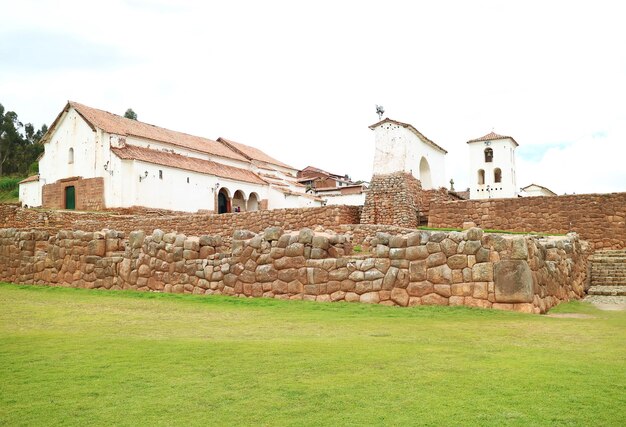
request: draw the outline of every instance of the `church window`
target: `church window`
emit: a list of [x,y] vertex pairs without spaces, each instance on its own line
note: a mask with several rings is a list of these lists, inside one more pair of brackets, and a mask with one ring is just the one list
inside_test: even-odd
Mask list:
[[68,158],[68,164],[73,164],[74,162],[74,152],[73,148],[71,148],[69,149]]
[[502,174],[500,168],[495,168],[494,173],[494,182],[497,183],[501,183]]
[[487,148],[484,150],[485,162],[492,162],[493,160],[493,152],[492,148]]
[[481,169],[478,172],[478,185],[483,185],[485,182],[485,171]]
[[163,171],[161,170],[159,170],[159,179],[163,179]]

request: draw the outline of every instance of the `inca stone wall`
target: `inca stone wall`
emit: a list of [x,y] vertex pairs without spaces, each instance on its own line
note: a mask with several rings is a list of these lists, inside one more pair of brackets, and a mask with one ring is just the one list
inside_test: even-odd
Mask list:
[[344,224],[358,224],[360,219],[360,206],[329,206],[314,208],[282,209],[224,214],[164,214],[158,211],[149,211],[143,210],[138,214],[120,214],[116,212],[89,212],[34,209],[23,209],[16,205],[0,205],[0,227],[8,227],[22,229],[37,229],[50,231],[67,230],[99,231],[103,228],[113,229],[128,233],[134,230],[142,229],[151,232],[156,229],[192,235],[219,235],[223,237],[226,244],[228,244],[235,230],[244,229],[259,232],[270,226],[280,226],[286,229],[297,229],[305,227],[323,227],[327,229],[335,229]]
[[556,238],[486,234],[478,228],[450,233],[421,231],[402,234],[375,233],[362,237],[368,252],[355,251],[351,234],[317,233],[309,229],[286,233],[277,227],[270,227],[262,232],[236,231],[232,237],[232,248],[227,248],[221,235],[191,237],[175,233],[133,231],[127,234],[109,230],[97,232],[67,231],[19,231],[15,229],[0,229],[0,279],[17,283],[54,285],[106,289],[130,289],[149,291],[313,300],[326,302],[339,301],[405,306],[428,304],[461,305],[542,313],[558,302],[583,296],[586,273],[586,246],[574,235]]
[[429,218],[429,226],[438,228],[447,227],[461,227],[463,222],[470,221],[485,229],[507,230],[525,232],[563,233],[576,232],[596,249],[615,249],[626,248],[626,193],[573,195],[550,197],[535,197],[508,199],[450,201],[435,201],[431,203]]
[[414,228],[427,221],[431,202],[436,201],[457,199],[445,189],[433,190],[423,190],[420,182],[410,174],[403,172],[397,172],[392,174],[373,175],[366,197],[361,218],[361,224],[383,224],[409,228]]

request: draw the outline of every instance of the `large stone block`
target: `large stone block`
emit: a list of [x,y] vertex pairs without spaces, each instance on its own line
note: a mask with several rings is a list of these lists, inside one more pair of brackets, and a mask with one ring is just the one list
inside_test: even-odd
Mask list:
[[533,298],[533,282],[531,270],[526,260],[505,260],[496,263],[494,268],[495,296],[497,302],[502,303],[521,303],[532,302]]
[[527,243],[525,237],[518,237],[513,240],[511,246],[511,258],[515,260],[527,260],[529,255]]

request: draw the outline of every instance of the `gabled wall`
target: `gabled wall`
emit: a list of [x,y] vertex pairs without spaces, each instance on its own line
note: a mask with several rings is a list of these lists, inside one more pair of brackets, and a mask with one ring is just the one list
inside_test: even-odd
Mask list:
[[[405,172],[409,173],[422,182],[423,188],[428,189],[446,186],[445,163],[445,155],[440,151],[420,139],[415,133],[401,125],[391,122],[385,122],[375,128],[375,154],[373,170],[373,175],[382,174],[389,174],[397,172]],[[428,163],[429,174],[425,173],[425,169],[419,165],[424,164],[423,160]]]

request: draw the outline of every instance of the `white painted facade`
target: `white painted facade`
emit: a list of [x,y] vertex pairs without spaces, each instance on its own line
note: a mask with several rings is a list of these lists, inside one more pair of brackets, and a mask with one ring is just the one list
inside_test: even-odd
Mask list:
[[321,195],[327,205],[340,205],[363,206],[365,203],[366,192],[361,193],[340,195],[342,194],[331,194]]
[[555,196],[557,194],[547,188],[536,184],[532,184],[522,188],[519,195],[523,197],[530,197],[551,196]]
[[517,197],[518,189],[516,182],[515,155],[515,149],[518,144],[510,137],[497,136],[493,139],[468,141],[469,153],[470,174],[469,179],[470,199],[508,198]]
[[[267,200],[268,209],[310,206],[322,206],[322,201],[304,194],[304,188],[288,185],[291,194],[287,195],[260,179],[255,183],[230,177],[218,176],[140,160],[119,158],[111,149],[127,146],[138,146],[161,152],[175,153],[183,156],[206,160],[258,174],[261,170],[254,161],[250,161],[234,153],[233,158],[211,154],[176,145],[135,136],[111,134],[91,124],[70,102],[44,137],[44,152],[39,163],[40,181],[31,181],[20,185],[20,201],[29,206],[42,206],[42,186],[70,177],[91,178],[102,177],[104,184],[104,203],[107,208],[122,208],[136,206],[190,212],[201,210],[213,211],[216,207],[217,194],[220,190],[229,196],[233,211],[237,206],[243,211],[250,209],[259,210],[262,200]],[[296,174],[297,170],[277,164],[273,171],[282,179]],[[263,164],[263,172],[274,166]]]
[[41,189],[42,187],[38,180],[20,183],[19,188],[19,199],[24,206],[33,207],[37,207],[41,206],[41,202],[42,198]]
[[411,173],[415,178],[420,179],[423,189],[432,189],[446,186],[445,161],[445,150],[428,140],[409,124],[402,123],[387,119],[369,127],[375,131],[375,152],[373,170],[373,174],[388,174],[401,171]]

